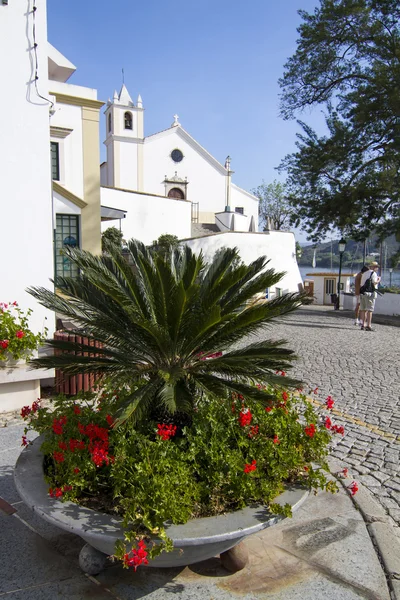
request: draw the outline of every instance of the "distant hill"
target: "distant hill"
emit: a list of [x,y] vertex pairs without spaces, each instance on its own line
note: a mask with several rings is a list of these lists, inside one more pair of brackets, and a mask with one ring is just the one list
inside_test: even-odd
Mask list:
[[[314,249],[316,250],[316,266],[321,267],[334,268],[339,266],[339,253],[338,246],[339,240],[334,240],[325,243],[306,245],[301,244],[302,256],[298,260],[299,266],[311,266],[312,264]],[[363,262],[363,242],[357,242],[353,240],[347,240],[343,259],[342,265],[352,270],[356,270],[362,266]],[[396,240],[394,234],[384,241],[383,245],[382,260],[382,266],[389,266],[389,259],[399,249],[399,244]],[[375,260],[380,261],[380,256],[381,248],[376,236],[371,236],[367,243],[367,260]]]

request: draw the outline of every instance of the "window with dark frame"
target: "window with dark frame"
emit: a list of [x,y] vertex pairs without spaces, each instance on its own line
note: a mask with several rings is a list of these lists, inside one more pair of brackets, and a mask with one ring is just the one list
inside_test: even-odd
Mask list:
[[112,120],[111,113],[109,113],[108,118],[108,132],[111,132],[112,126]]
[[51,167],[52,179],[56,181],[59,181],[60,177],[59,160],[59,143],[57,142],[50,142],[51,152]]
[[124,115],[124,125],[125,129],[132,130],[133,128],[132,114],[131,113],[127,111]]
[[243,216],[244,212],[244,207],[235,207],[235,212],[239,214],[242,214]]
[[55,259],[55,277],[68,277],[77,278],[79,274],[79,270],[62,252],[63,249],[67,247],[75,247],[79,248],[80,244],[79,237],[79,216],[75,215],[61,214],[56,214],[56,224],[54,245]]

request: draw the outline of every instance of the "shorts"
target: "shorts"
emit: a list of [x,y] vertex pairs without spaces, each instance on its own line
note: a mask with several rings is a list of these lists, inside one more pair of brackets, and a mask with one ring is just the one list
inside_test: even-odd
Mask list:
[[374,298],[372,293],[368,293],[364,294],[360,294],[360,310],[363,311],[368,311],[373,312],[374,310],[375,302],[375,298]]
[[359,294],[355,296],[356,300],[356,303],[359,304],[360,302],[360,294]]

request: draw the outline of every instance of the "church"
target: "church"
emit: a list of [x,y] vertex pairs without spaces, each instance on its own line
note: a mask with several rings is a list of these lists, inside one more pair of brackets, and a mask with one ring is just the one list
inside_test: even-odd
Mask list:
[[210,225],[209,230],[254,232],[258,230],[258,200],[255,196],[233,184],[229,156],[223,165],[192,137],[182,126],[176,114],[171,125],[163,131],[145,136],[144,109],[142,98],[139,94],[135,105],[124,83],[119,94],[115,91],[112,100],[108,100],[104,114],[105,119],[107,159],[101,166],[101,204],[112,209],[119,209],[125,212],[121,226],[125,239],[136,237],[149,244],[163,233],[175,234],[179,239],[190,238],[196,229],[192,224]]

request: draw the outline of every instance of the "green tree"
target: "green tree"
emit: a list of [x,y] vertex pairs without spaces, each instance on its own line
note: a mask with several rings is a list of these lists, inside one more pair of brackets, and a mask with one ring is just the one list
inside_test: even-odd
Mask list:
[[106,247],[110,243],[119,247],[122,248],[123,234],[120,230],[115,227],[110,227],[105,230],[101,235],[102,245],[102,250],[104,251]]
[[268,184],[265,181],[251,192],[259,198],[259,214],[262,227],[265,232],[268,228],[269,221],[275,230],[286,230],[289,228],[292,212],[292,208],[288,201],[286,193],[286,187],[284,183],[275,180]]
[[399,174],[400,158],[400,96],[399,92],[400,70],[400,6],[398,0],[320,0],[320,6],[311,14],[299,11],[303,21],[299,29],[300,36],[295,54],[288,60],[283,77],[280,81],[282,92],[281,114],[286,119],[292,118],[308,107],[324,105],[328,134],[319,136],[306,123],[299,121],[303,131],[298,137],[297,152],[286,157],[280,167],[287,171],[290,202],[295,209],[293,224],[303,225],[313,240],[320,239],[335,226],[356,239],[364,239],[371,230],[375,230],[383,237],[400,230]]
[[164,256],[168,254],[169,251],[178,248],[179,244],[179,240],[177,236],[170,234],[161,234],[157,240],[154,240],[152,246],[150,247],[151,251],[158,253]]
[[[67,248],[66,255],[83,273],[79,280],[62,279],[63,296],[43,288],[30,288],[30,292],[43,306],[71,318],[77,325],[77,333],[88,339],[87,343],[57,340],[47,340],[48,346],[62,352],[32,360],[33,367],[60,368],[67,374],[94,372],[108,376],[117,389],[125,383],[137,383],[137,388],[127,399],[117,415],[121,422],[129,418],[134,421],[144,417],[152,410],[165,409],[169,412],[192,412],[202,392],[228,399],[228,392],[235,392],[251,399],[268,402],[271,394],[254,386],[254,382],[297,387],[298,381],[275,374],[279,370],[287,371],[294,356],[282,340],[265,340],[237,346],[247,336],[264,330],[274,318],[287,314],[308,300],[304,294],[291,293],[267,302],[250,303],[254,296],[277,284],[284,274],[266,268],[267,259],[262,256],[249,265],[235,263],[238,256],[236,249],[227,249],[209,264],[205,264],[202,255],[197,256],[187,247],[170,252],[164,257],[158,254],[154,255],[142,244],[133,240],[127,244],[132,269],[119,248],[111,243],[107,248],[107,254],[96,256],[82,250]],[[101,351],[93,355],[92,344],[96,340],[102,343]]]

